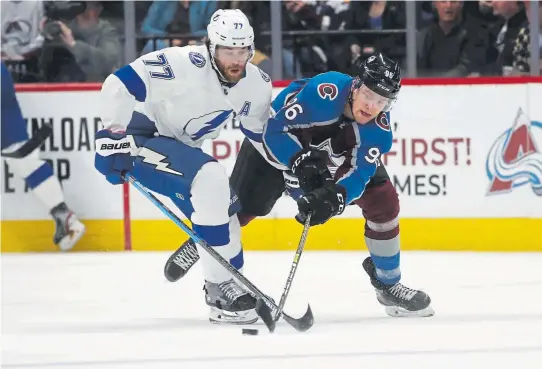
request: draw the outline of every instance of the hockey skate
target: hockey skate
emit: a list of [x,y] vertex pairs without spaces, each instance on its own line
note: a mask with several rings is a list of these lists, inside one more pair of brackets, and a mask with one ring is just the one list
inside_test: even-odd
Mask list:
[[74,246],[84,234],[86,229],[83,223],[78,220],[74,212],[69,209],[65,203],[61,203],[50,211],[55,223],[56,228],[53,241],[62,251],[67,251],[73,248]]
[[430,305],[431,299],[425,292],[408,288],[400,283],[392,285],[385,285],[376,278],[376,270],[372,258],[368,256],[363,262],[363,267],[371,279],[371,283],[375,289],[376,293],[377,299],[386,309],[386,313],[390,316],[395,317],[428,317],[434,315],[434,311]]
[[258,320],[258,316],[255,310],[256,300],[251,294],[246,291],[232,279],[221,283],[213,283],[206,281],[204,288],[206,295],[206,303],[211,309],[209,317],[210,322],[217,324],[223,323],[230,324],[250,324],[254,323]]
[[198,251],[196,245],[192,239],[189,239],[182,244],[168,259],[164,267],[164,275],[169,282],[175,282],[182,278],[197,261],[198,261],[199,257]]

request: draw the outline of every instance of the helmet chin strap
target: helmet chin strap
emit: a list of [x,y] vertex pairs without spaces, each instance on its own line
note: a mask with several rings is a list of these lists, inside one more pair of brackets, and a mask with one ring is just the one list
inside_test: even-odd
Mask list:
[[351,114],[353,119],[355,120],[355,118],[353,110],[353,94],[354,90],[358,89],[360,85],[354,81],[354,82],[352,85],[348,100],[349,105]]
[[221,82],[225,83],[229,83],[228,81],[222,73],[216,63],[215,59],[216,47],[214,44],[210,43],[208,49],[210,56],[212,68],[214,69],[220,81]]

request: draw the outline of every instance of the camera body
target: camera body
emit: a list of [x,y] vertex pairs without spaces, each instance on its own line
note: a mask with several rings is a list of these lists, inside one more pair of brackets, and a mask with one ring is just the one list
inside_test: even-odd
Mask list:
[[76,16],[85,12],[87,6],[85,1],[46,1],[44,4],[46,19],[43,26],[43,33],[47,39],[54,41],[60,40],[61,28],[56,22],[61,21],[65,23],[75,19]]

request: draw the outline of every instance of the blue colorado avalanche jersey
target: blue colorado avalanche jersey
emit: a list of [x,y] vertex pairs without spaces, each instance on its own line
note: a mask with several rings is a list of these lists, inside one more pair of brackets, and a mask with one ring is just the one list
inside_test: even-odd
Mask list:
[[272,104],[273,116],[266,124],[263,135],[263,143],[269,159],[290,168],[292,159],[300,150],[309,147],[327,152],[329,157],[328,166],[337,183],[346,189],[348,204],[362,195],[366,186],[380,164],[379,157],[390,150],[392,141],[389,113],[382,113],[369,123],[362,125],[347,117],[343,113],[350,94],[353,77],[337,72],[327,72],[308,79],[294,81],[277,96]]

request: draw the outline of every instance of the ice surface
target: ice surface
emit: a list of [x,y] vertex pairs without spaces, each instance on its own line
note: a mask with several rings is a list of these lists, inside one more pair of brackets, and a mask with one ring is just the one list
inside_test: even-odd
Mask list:
[[[259,336],[243,336],[239,327],[213,325],[208,322],[199,266],[194,267],[186,278],[174,284],[167,282],[161,273],[167,253],[2,254],[2,368],[165,369],[214,368],[218,369],[347,368],[422,368],[542,369],[542,254],[422,253],[402,253],[403,282],[408,286],[423,289],[431,295],[436,314],[433,318],[411,319],[387,317],[379,304],[360,264],[366,253],[341,252],[304,252],[285,310],[294,316],[301,314],[309,301],[315,314],[315,325],[307,333],[298,333],[281,321],[272,336],[261,323]],[[246,252],[245,274],[263,290],[279,299],[294,253],[254,253]]]

